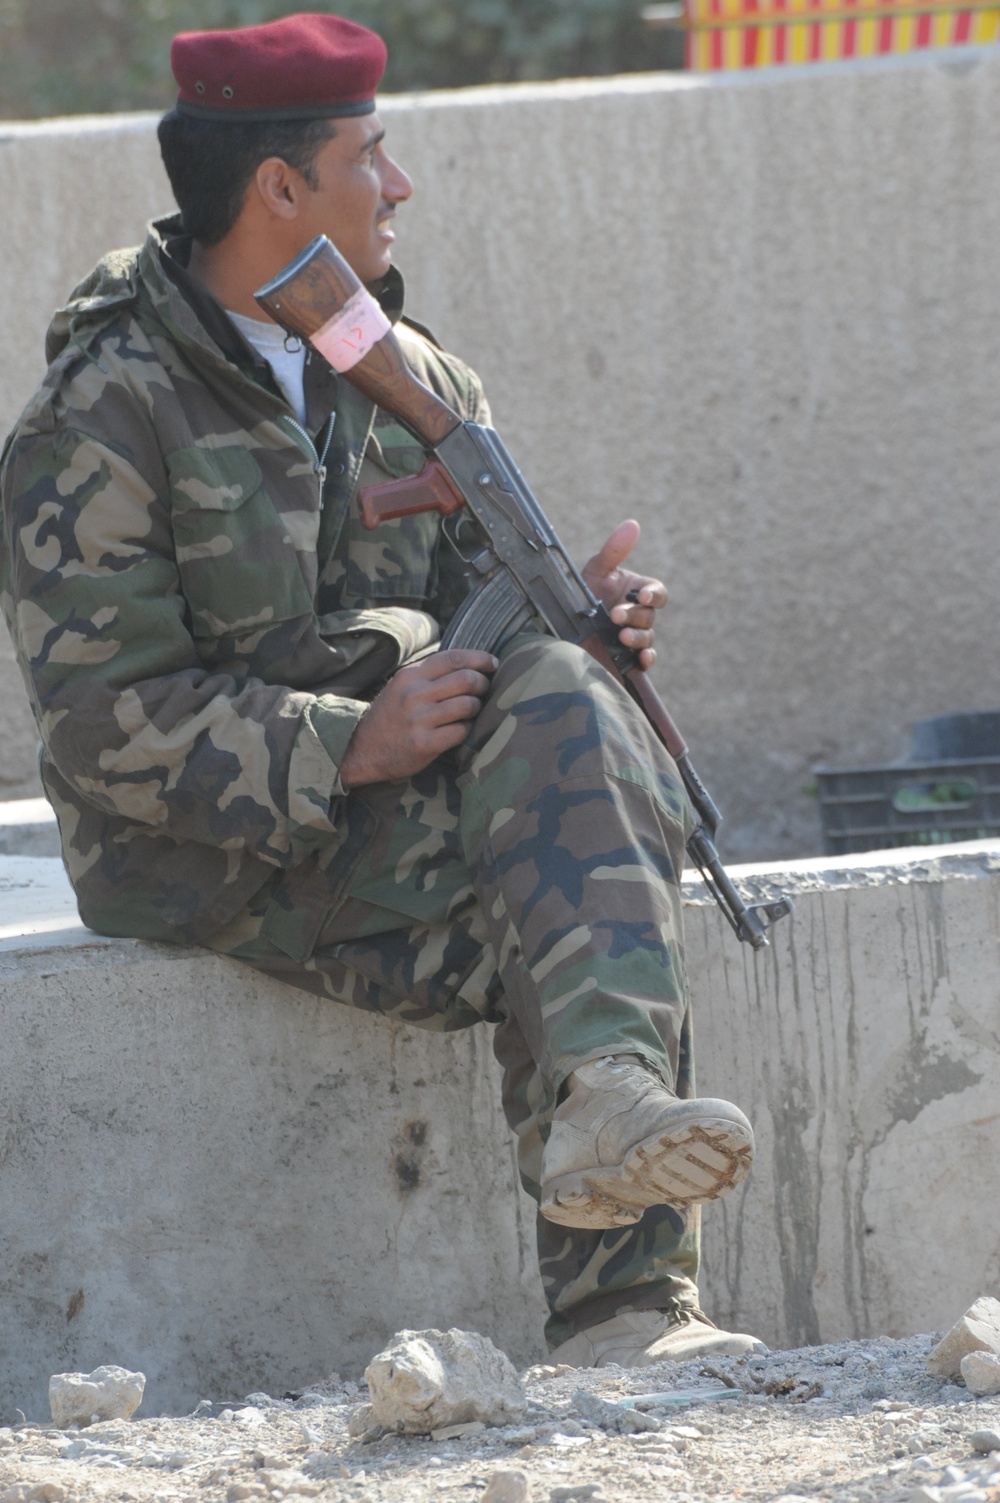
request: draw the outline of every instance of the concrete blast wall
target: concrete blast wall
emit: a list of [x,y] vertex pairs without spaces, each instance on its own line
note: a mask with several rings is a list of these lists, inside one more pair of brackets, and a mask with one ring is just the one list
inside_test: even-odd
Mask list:
[[[355,1375],[394,1328],[458,1324],[483,1330],[523,1362],[541,1356],[542,1301],[533,1249],[534,1211],[518,1187],[486,1029],[438,1038],[318,1001],[207,953],[96,938],[78,925],[58,862],[0,857],[0,893],[21,918],[0,930],[0,1165],[0,1421],[19,1407],[42,1419],[48,1374],[117,1360],[148,1373],[147,1412],[190,1409],[199,1397],[237,1398],[254,1389],[283,1392],[331,1371]],[[796,893],[796,912],[775,930],[773,950],[755,956],[734,940],[713,906],[689,882],[687,927],[701,1093],[726,1095],[744,1105],[758,1130],[758,1157],[747,1185],[705,1212],[704,1304],[719,1322],[754,1331],[776,1346],[945,1327],[982,1292],[1000,1294],[994,1187],[1000,1147],[1000,843],[915,852],[745,875],[765,894],[778,885]]]
[[[891,758],[905,724],[925,714],[1000,706],[1000,661],[995,650],[1000,604],[1000,111],[1000,54],[989,49],[720,79],[669,75],[386,99],[390,144],[417,181],[417,197],[400,213],[398,259],[408,276],[411,309],[483,372],[500,430],[576,555],[584,557],[618,515],[635,514],[645,526],[642,564],[667,576],[674,603],[656,674],[726,815],[729,852],[781,856],[818,849],[817,810],[802,790],[814,762]],[[106,245],[136,240],[147,217],[169,204],[149,116],[0,128],[0,248],[8,353],[0,378],[0,414],[9,422],[41,372],[40,333],[49,311]],[[0,775],[11,794],[31,792],[30,737],[5,691],[5,716],[22,727]]]

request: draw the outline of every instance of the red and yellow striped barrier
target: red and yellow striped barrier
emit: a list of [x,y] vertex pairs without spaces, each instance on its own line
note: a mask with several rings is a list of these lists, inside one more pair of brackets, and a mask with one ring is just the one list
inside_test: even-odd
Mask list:
[[995,42],[1000,38],[1000,0],[898,0],[898,4],[883,0],[684,0],[683,5],[649,5],[643,15],[652,26],[675,25],[686,31],[686,67],[699,71],[714,71],[859,58],[926,49]]

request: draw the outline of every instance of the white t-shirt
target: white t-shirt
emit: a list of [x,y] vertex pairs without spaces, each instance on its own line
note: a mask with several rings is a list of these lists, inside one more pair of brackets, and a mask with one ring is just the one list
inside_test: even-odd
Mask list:
[[293,336],[288,336],[283,328],[273,321],[264,321],[237,314],[227,309],[227,313],[242,335],[270,366],[277,382],[286,396],[299,422],[305,425],[306,413],[304,390],[305,347],[299,339],[293,346]]

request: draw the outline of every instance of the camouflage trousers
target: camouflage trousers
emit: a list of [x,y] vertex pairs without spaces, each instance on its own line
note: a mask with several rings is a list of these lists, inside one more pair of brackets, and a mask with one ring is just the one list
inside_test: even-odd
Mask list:
[[[517,1138],[521,1183],[538,1200],[541,1157],[560,1085],[577,1065],[610,1052],[643,1056],[684,1098],[694,1094],[691,1024],[684,971],[679,880],[691,815],[675,766],[627,694],[581,650],[546,637],[525,634],[509,645],[466,745],[406,782],[365,786],[346,799],[347,836],[342,846],[275,877],[245,912],[207,943],[311,993],[420,1027],[448,1031],[484,1021],[495,1024],[494,1051],[502,1069],[504,1113]],[[538,1257],[550,1314],[545,1331],[551,1346],[625,1308],[661,1308],[690,1287],[698,1265],[699,1216],[658,1206],[633,1227],[599,1232],[567,1229],[538,1218]]]

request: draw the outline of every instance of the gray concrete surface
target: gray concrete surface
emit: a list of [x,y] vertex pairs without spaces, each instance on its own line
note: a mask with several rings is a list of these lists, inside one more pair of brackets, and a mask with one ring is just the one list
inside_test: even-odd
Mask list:
[[[994,647],[1000,609],[1000,113],[1000,51],[989,48],[745,75],[658,75],[385,99],[390,144],[417,180],[417,197],[399,215],[398,262],[407,273],[412,310],[484,373],[500,430],[576,555],[585,556],[617,514],[636,514],[645,526],[641,563],[667,576],[673,604],[656,675],[727,817],[724,844],[732,855],[781,858],[820,849],[816,803],[806,789],[812,765],[889,760],[900,748],[905,725],[928,714],[1000,707],[1000,668]],[[149,116],[0,127],[0,248],[8,356],[0,373],[0,419],[9,422],[41,372],[40,334],[49,312],[105,245],[135,241],[147,216],[169,203]]]
[[[0,1421],[20,1408],[41,1418],[49,1373],[115,1362],[148,1373],[148,1412],[188,1409],[197,1398],[284,1391],[335,1368],[350,1377],[397,1327],[464,1325],[485,1332],[521,1361],[540,1355],[541,1299],[532,1251],[533,1214],[516,1181],[486,1029],[440,1038],[319,1003],[207,953],[98,938],[78,925],[59,862],[0,857],[0,1029],[6,1042],[0,1069]],[[740,948],[695,882],[688,884],[688,957],[697,1014],[700,1091],[737,1099],[756,1121],[760,1154],[747,1186],[705,1214],[704,1303],[717,1319],[757,1332],[775,1346],[943,1328],[981,1292],[1000,1293],[992,1190],[999,1153],[1000,842],[741,871],[758,892],[790,887],[798,904],[764,956]]]
[[36,797],[0,802],[0,855],[58,857],[61,852],[55,813],[45,798]]

